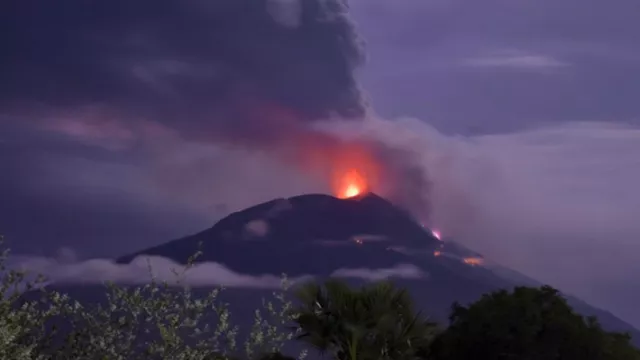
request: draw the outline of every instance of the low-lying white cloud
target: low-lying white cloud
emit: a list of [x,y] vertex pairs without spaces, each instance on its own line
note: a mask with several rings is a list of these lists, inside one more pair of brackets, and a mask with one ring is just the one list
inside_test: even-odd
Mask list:
[[488,55],[472,57],[464,60],[462,64],[466,66],[485,68],[506,68],[526,70],[544,69],[564,67],[569,65],[568,63],[547,55],[529,53],[517,51],[504,51]]
[[[204,262],[196,264],[188,268],[167,258],[155,256],[142,256],[135,258],[130,264],[119,264],[110,259],[92,259],[74,262],[64,262],[54,258],[27,256],[12,256],[10,267],[26,271],[33,275],[42,274],[52,283],[65,284],[100,284],[106,282],[113,282],[121,284],[136,285],[149,283],[153,278],[158,281],[176,285],[181,284],[196,286],[221,286],[239,288],[257,288],[268,289],[281,287],[282,277],[270,274],[256,275],[242,274],[234,271],[219,263],[213,262]],[[288,280],[294,283],[310,278],[303,276]]]
[[417,266],[410,264],[399,264],[391,268],[382,268],[378,269],[366,268],[342,268],[335,271],[330,275],[333,277],[354,278],[371,281],[378,281],[393,278],[416,279],[426,278],[427,274],[420,270]]
[[[168,258],[157,256],[139,256],[127,264],[119,264],[110,259],[90,259],[82,261],[76,261],[69,258],[53,258],[37,256],[11,256],[9,267],[28,272],[31,276],[44,275],[49,283],[86,285],[110,282],[127,285],[138,285],[150,283],[153,279],[173,285],[208,286],[222,286],[232,288],[281,289],[283,277],[271,274],[251,275],[238,273],[217,262],[203,262],[187,267]],[[390,268],[340,268],[331,273],[330,277],[345,278],[355,278],[370,281],[378,281],[392,278],[421,279],[428,275],[412,264],[399,264]],[[312,273],[287,279],[288,283],[295,284],[311,280],[315,277]]]
[[245,225],[245,230],[251,235],[255,237],[263,237],[267,235],[269,231],[269,225],[267,221],[260,219],[256,219],[258,220],[253,220],[249,222]]

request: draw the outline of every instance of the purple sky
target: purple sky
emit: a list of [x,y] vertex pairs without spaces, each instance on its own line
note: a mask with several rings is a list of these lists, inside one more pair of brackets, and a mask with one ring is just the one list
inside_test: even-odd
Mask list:
[[[5,2],[0,7],[0,39],[10,50],[0,63],[0,229],[18,252],[47,256],[69,248],[83,257],[118,255],[204,229],[225,213],[272,198],[328,189],[323,182],[288,166],[271,151],[274,145],[288,142],[287,127],[273,122],[263,104],[276,103],[317,121],[331,114],[359,118],[368,108],[379,115],[345,124],[308,123],[342,134],[361,134],[410,151],[433,183],[431,192],[434,221],[448,234],[499,262],[567,290],[640,326],[640,281],[638,277],[640,194],[640,126],[640,46],[634,36],[640,32],[638,1],[552,0],[490,1],[426,0],[352,0],[351,12],[360,40],[337,9],[300,8],[295,0],[251,1],[219,1],[89,2],[70,0],[55,6],[43,0]],[[362,66],[361,40],[365,40],[366,65]]]

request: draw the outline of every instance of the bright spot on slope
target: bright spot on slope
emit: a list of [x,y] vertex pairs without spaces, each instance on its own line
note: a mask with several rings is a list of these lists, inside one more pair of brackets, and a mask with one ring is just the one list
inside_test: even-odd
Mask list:
[[481,265],[484,263],[484,259],[479,257],[465,257],[467,258],[463,258],[463,262],[466,264],[473,266],[476,266]]

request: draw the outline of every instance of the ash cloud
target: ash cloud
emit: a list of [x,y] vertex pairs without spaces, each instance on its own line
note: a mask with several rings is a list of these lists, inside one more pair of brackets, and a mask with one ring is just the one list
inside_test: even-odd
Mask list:
[[[229,133],[247,136],[253,131],[269,129],[258,112],[264,110],[255,106],[276,104],[300,114],[300,120],[324,118],[334,113],[347,117],[361,116],[366,110],[352,72],[364,62],[360,41],[346,14],[347,9],[341,0],[296,2],[274,6],[274,0],[152,1],[146,0],[134,2],[119,0],[106,2],[73,0],[58,4],[37,0],[33,2],[14,2],[2,11],[2,38],[8,57],[3,57],[2,93],[4,106],[39,103],[47,107],[66,107],[98,103],[107,105],[127,113],[161,116],[168,122],[180,122],[180,127],[202,131],[202,122]],[[299,21],[293,26],[284,26],[273,13],[283,13],[297,3]]]
[[[229,0],[91,1],[71,0],[59,5],[37,0],[33,2],[18,2],[7,7],[0,17],[5,30],[0,37],[10,56],[0,60],[4,71],[0,76],[1,112],[28,118],[21,121],[4,121],[0,128],[33,126],[35,117],[38,129],[69,134],[84,141],[98,142],[112,151],[126,151],[140,146],[140,137],[161,137],[168,132],[191,141],[266,152],[289,166],[328,181],[342,150],[355,147],[338,137],[316,130],[313,124],[328,119],[359,123],[371,112],[354,76],[365,60],[363,45],[350,18],[345,0]],[[357,146],[386,173],[384,194],[413,210],[420,208],[427,217],[427,203],[407,194],[417,186],[425,194],[428,187],[426,175],[405,163],[409,153],[372,142],[357,142]],[[169,145],[156,140],[155,148]]]
[[403,146],[422,155],[418,163],[430,171],[432,182],[430,200],[433,206],[431,216],[433,225],[449,238],[479,252],[488,259],[516,270],[575,295],[594,305],[607,309],[636,325],[640,323],[636,305],[640,295],[640,283],[632,274],[640,270],[635,255],[640,253],[638,215],[640,196],[637,186],[640,181],[639,161],[635,155],[640,149],[640,127],[605,122],[579,122],[542,127],[519,132],[474,136],[446,136],[421,120],[405,118],[394,122],[372,119],[363,126],[345,126],[339,131],[365,133],[393,146]]

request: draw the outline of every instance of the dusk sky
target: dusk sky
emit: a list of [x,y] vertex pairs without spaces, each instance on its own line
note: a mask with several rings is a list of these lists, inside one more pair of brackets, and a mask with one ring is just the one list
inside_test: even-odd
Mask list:
[[310,192],[330,192],[329,183],[302,164],[297,154],[321,133],[364,137],[400,151],[386,160],[398,167],[395,187],[429,199],[430,222],[453,238],[496,261],[576,295],[640,327],[640,266],[636,258],[640,255],[640,44],[640,3],[636,0],[351,0],[348,15],[338,1],[255,0],[31,1],[5,1],[0,7],[0,127],[0,230],[16,253],[52,257],[72,253],[81,258],[117,256],[211,227],[219,217],[262,201]]

